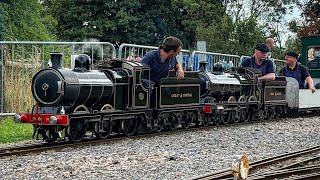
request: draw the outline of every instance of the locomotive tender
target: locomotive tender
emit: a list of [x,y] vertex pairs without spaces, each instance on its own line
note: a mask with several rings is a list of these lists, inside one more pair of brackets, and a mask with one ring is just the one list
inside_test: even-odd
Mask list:
[[[251,68],[234,68],[225,73],[218,65],[213,72],[199,71],[186,71],[184,80],[176,80],[174,72],[170,72],[167,78],[161,79],[158,87],[146,86],[142,81],[150,81],[150,67],[141,63],[130,61],[111,60],[91,70],[91,58],[83,53],[76,58],[74,69],[66,69],[61,66],[62,53],[51,53],[52,67],[41,70],[34,75],[32,82],[32,92],[36,103],[31,113],[23,113],[14,115],[16,122],[34,124],[34,135],[41,135],[44,140],[53,141],[66,137],[70,142],[81,142],[89,131],[99,139],[108,138],[111,134],[120,133],[130,136],[135,134],[142,129],[149,132],[159,132],[165,129],[173,130],[179,127],[188,128],[195,125],[207,126],[211,124],[223,124],[250,120],[254,117],[258,119],[283,116],[287,107],[286,94],[286,80],[282,77],[277,77],[276,81],[270,82],[258,82],[259,71]],[[200,65],[205,67],[205,63]]]

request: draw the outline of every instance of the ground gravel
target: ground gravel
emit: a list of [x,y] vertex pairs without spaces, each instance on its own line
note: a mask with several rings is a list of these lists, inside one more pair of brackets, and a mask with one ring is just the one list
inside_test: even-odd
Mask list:
[[303,118],[286,119],[275,121],[267,121],[251,124],[246,124],[218,127],[212,127],[211,129],[183,132],[179,132],[168,135],[162,135],[137,140],[127,139],[106,145],[99,145],[87,147],[69,148],[64,149],[57,152],[53,151],[49,151],[35,155],[6,157],[0,160],[0,179],[48,179],[188,179],[212,171],[219,170],[230,167],[232,162],[236,155],[246,154],[250,161],[255,161],[260,159],[314,146],[320,144],[320,135],[319,130],[320,118],[316,117]]

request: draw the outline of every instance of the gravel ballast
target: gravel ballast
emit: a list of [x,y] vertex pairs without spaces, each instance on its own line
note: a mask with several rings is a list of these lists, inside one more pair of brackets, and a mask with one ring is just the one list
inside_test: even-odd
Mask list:
[[265,158],[318,145],[320,144],[320,135],[319,130],[320,118],[316,117],[309,117],[305,118],[298,118],[259,122],[251,124],[240,124],[228,126],[213,127],[209,129],[193,131],[178,132],[167,135],[162,135],[139,139],[127,139],[119,141],[106,145],[99,145],[86,147],[68,148],[58,151],[49,151],[38,154],[23,156],[17,156],[7,157],[0,159],[0,175],[1,179],[36,179],[40,178],[51,179],[167,179],[189,179],[196,176],[213,171],[230,168],[232,161],[236,155],[246,154],[250,161],[254,161]]

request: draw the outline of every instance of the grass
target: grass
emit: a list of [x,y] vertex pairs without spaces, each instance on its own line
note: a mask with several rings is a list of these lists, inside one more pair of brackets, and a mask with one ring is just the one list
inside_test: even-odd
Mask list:
[[31,140],[32,138],[33,129],[32,125],[23,124],[17,123],[16,124],[11,116],[10,118],[8,118],[0,120],[0,143],[12,143],[25,140]]
[[9,88],[5,88],[5,112],[30,112],[34,102],[31,90],[31,86],[32,76],[34,72],[38,71],[38,69],[32,69],[27,67],[15,66],[8,66],[10,65],[6,66],[5,87],[11,87]]

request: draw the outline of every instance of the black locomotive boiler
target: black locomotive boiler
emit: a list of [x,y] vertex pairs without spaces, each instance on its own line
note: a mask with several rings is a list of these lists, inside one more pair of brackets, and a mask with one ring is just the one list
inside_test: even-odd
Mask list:
[[279,79],[274,83],[262,82],[258,81],[259,72],[250,68],[235,68],[226,73],[220,70],[209,72],[204,71],[196,72],[189,71],[185,72],[185,79],[177,80],[174,72],[170,72],[167,78],[161,79],[159,85],[153,86],[144,84],[150,80],[150,67],[141,63],[130,61],[111,60],[99,65],[92,69],[92,62],[89,56],[82,54],[76,58],[74,70],[61,67],[62,53],[51,53],[52,67],[41,70],[34,75],[32,82],[32,92],[36,103],[31,113],[21,113],[14,116],[17,122],[34,124],[35,136],[41,135],[44,140],[55,141],[62,138],[66,138],[73,142],[79,142],[90,133],[99,138],[106,138],[115,133],[130,136],[136,134],[142,130],[150,132],[159,132],[165,129],[173,130],[179,127],[186,128],[196,125],[206,126],[210,124],[219,124],[245,121],[249,121],[252,117],[265,118],[270,116],[271,108],[278,110],[286,106],[285,97],[285,80]]

